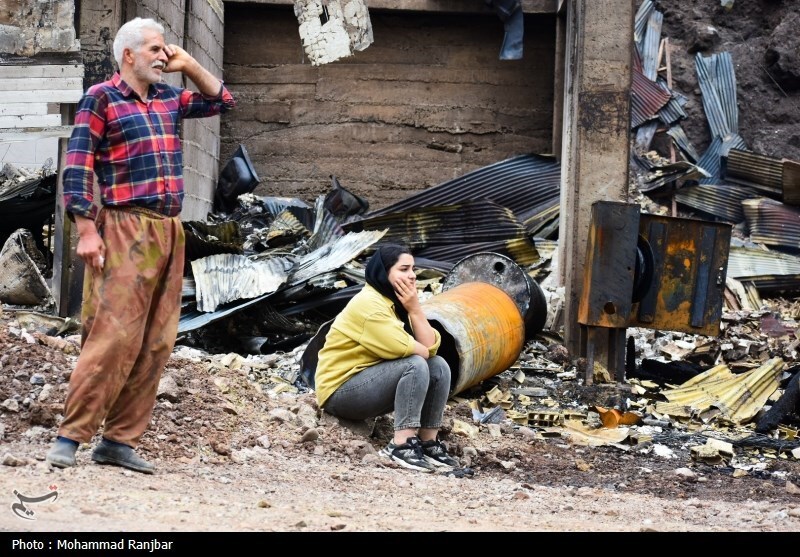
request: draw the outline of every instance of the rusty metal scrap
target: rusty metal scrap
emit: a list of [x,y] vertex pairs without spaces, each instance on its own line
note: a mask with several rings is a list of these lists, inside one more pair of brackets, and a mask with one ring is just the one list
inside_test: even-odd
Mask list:
[[758,198],[743,201],[742,204],[745,217],[750,233],[750,237],[752,241],[774,246],[780,246],[792,248],[800,248],[800,209],[789,206],[770,198]]

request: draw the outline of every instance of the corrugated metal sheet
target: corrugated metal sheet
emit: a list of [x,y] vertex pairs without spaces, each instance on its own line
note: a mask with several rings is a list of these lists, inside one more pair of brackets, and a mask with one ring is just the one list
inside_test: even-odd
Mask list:
[[492,242],[482,242],[466,244],[432,246],[421,250],[414,256],[438,262],[454,263],[467,256],[482,252],[492,252],[506,255],[514,260],[518,265],[525,267],[541,260],[533,242],[526,237]]
[[714,408],[726,420],[734,424],[744,424],[751,420],[766,403],[769,397],[779,388],[781,375],[786,363],[778,357],[769,360],[761,366],[748,372],[736,375],[724,364],[716,366],[694,377],[677,388],[660,392],[669,402],[656,402],[656,412],[672,416],[697,419],[706,422],[707,418],[715,415]]
[[191,262],[192,272],[195,282],[197,309],[204,312],[213,312],[220,305],[237,300],[253,298],[276,291],[288,279],[284,264],[276,259],[254,261],[242,255],[223,253],[197,259]]
[[738,149],[730,149],[726,157],[722,157],[720,173],[722,178],[726,181],[752,187],[767,194],[771,197],[780,198],[782,194],[783,183],[783,160]]
[[366,214],[365,219],[416,208],[443,205],[452,205],[471,200],[482,201],[491,201],[512,210],[517,218],[523,222],[538,210],[553,200],[557,203],[560,195],[560,164],[555,158],[539,155],[525,154],[483,167],[457,178],[419,192],[385,208]]
[[800,291],[800,257],[771,250],[732,245],[730,250],[727,271],[727,276],[742,282],[751,282],[760,290]]
[[650,0],[644,0],[639,7],[635,15],[634,24],[634,42],[640,54],[643,46],[643,41],[645,36],[650,16],[654,8],[654,3]]
[[730,134],[723,137],[714,137],[710,145],[697,164],[709,173],[709,177],[700,180],[700,184],[713,185],[723,183],[721,176],[721,157],[727,156],[731,149],[745,149],[746,147],[743,139],[738,134]]
[[[471,244],[479,242],[496,242],[502,245],[513,245],[519,249],[527,243],[524,255],[525,260],[538,260],[538,254],[524,227],[509,209],[489,201],[470,201],[460,204],[419,208],[377,217],[367,218],[342,225],[348,232],[364,230],[387,230],[382,241],[389,242],[402,243],[411,248],[415,255],[424,255],[420,250],[430,246],[452,246],[460,250],[464,244]],[[450,260],[454,262],[460,258]]]
[[659,124],[658,120],[653,121],[649,121],[637,128],[636,133],[636,138],[635,143],[637,148],[641,151],[649,151],[651,143]]
[[675,125],[670,127],[667,133],[675,142],[679,148],[690,161],[697,163],[700,157],[695,149],[691,144],[682,127]]
[[743,210],[752,241],[775,246],[783,246],[793,248],[800,248],[800,210],[769,198],[760,197],[760,198],[742,201]]
[[668,183],[674,182],[677,180],[698,180],[706,178],[708,175],[704,169],[687,161],[679,161],[677,162],[659,166],[651,165],[648,169],[648,173],[644,176],[644,180],[640,185],[640,191],[647,193],[652,191]]
[[661,32],[663,21],[663,14],[657,10],[653,10],[650,14],[647,24],[647,28],[644,39],[642,51],[642,64],[644,76],[654,82],[657,80],[658,72],[658,53],[661,40]]
[[800,162],[789,160],[784,160],[783,177],[783,182],[782,187],[783,193],[782,197],[785,204],[800,205]]
[[332,213],[325,208],[325,196],[320,196],[316,199],[315,206],[315,214],[314,229],[308,244],[309,250],[316,250],[338,238],[346,235],[338,220]]
[[385,235],[386,230],[349,233],[342,237],[337,239],[302,257],[301,259],[290,273],[286,282],[290,285],[295,285],[318,275],[335,269],[352,260],[367,248],[381,239]]
[[631,127],[635,128],[650,120],[658,118],[660,109],[666,105],[671,99],[671,94],[656,83],[652,81],[635,69],[632,73],[631,96]]
[[760,196],[755,190],[742,186],[697,185],[684,187],[676,192],[675,199],[679,203],[720,219],[731,224],[737,224],[744,220],[744,212],[741,204],[743,200]]
[[699,85],[701,89],[703,105],[711,130],[713,137],[724,137],[728,135],[738,133],[738,107],[736,101],[736,90],[735,73],[731,55],[727,51],[704,58],[699,52],[695,58]]

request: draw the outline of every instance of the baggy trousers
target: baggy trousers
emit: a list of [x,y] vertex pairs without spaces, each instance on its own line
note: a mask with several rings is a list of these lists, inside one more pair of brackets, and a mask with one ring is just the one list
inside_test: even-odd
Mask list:
[[103,437],[135,448],[151,419],[161,374],[175,344],[179,319],[183,277],[185,236],[179,217],[167,217],[145,209],[104,207],[95,222],[107,249],[102,275],[86,267],[83,292],[81,353],[70,379],[64,415],[58,434],[79,442],[89,442],[105,419]]

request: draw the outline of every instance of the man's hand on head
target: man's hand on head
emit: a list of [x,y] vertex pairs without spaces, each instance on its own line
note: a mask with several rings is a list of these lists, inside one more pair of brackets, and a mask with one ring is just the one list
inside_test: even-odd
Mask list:
[[172,44],[164,46],[164,51],[168,58],[167,66],[162,71],[166,73],[177,72],[185,72],[189,65],[195,62],[194,58],[178,45]]

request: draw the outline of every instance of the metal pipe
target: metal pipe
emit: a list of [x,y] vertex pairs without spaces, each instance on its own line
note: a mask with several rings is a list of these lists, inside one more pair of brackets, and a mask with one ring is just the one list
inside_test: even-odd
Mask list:
[[518,306],[508,294],[496,286],[483,282],[465,282],[445,291],[422,302],[421,307],[432,326],[440,332],[442,339],[438,354],[446,360],[451,368],[451,395],[458,394],[508,369],[517,359],[523,348],[525,340],[525,322]]

